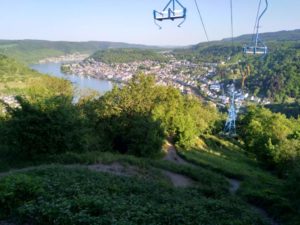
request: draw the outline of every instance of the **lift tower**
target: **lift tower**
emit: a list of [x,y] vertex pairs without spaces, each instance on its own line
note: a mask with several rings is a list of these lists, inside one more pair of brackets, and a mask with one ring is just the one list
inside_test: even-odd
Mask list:
[[226,122],[224,131],[225,133],[226,134],[230,136],[235,136],[236,134],[236,124],[237,112],[235,104],[235,93],[236,95],[234,84],[233,87],[231,89],[231,97],[230,106],[228,112],[228,117]]

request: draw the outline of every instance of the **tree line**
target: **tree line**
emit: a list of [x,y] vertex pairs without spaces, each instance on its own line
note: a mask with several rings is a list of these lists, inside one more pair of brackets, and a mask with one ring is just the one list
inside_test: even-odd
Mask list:
[[46,154],[57,154],[72,151],[80,152],[89,151],[109,151],[146,157],[153,157],[159,154],[166,136],[172,136],[178,145],[185,147],[193,145],[197,137],[206,132],[211,132],[220,119],[220,116],[215,108],[204,104],[194,97],[182,95],[179,91],[171,87],[156,86],[154,76],[146,76],[141,74],[136,76],[123,88],[116,87],[111,91],[100,97],[91,96],[83,98],[75,105],[72,100],[72,90],[67,82],[59,81],[55,78],[49,78],[32,85],[27,92],[26,96],[17,96],[20,107],[14,108],[6,105],[6,114],[1,117],[0,129],[1,145],[12,152],[17,152],[17,155],[30,159]]

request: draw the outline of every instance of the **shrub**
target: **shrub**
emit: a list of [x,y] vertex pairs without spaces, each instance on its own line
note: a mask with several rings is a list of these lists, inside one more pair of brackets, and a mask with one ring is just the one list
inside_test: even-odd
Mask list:
[[245,143],[247,150],[253,152],[259,160],[269,167],[275,167],[279,168],[280,166],[283,168],[288,166],[288,163],[293,162],[296,157],[300,155],[300,143],[297,139],[297,123],[292,119],[288,119],[283,115],[279,114],[275,114],[266,109],[260,108],[249,108],[248,112],[241,122],[241,136]]
[[4,140],[7,146],[18,151],[18,153],[27,158],[30,159],[34,158],[42,154],[52,154],[61,153],[69,151],[80,151],[84,149],[84,134],[83,125],[77,109],[75,107],[69,97],[58,96],[49,99],[45,99],[36,103],[31,103],[24,98],[18,97],[18,100],[20,104],[20,108],[8,108],[8,117],[4,124],[5,134]]
[[33,178],[27,175],[20,174],[12,176],[3,179],[0,184],[0,204],[1,202],[0,218],[9,215],[18,207],[19,207],[25,203],[33,200],[37,197],[43,193],[43,189],[40,184],[41,181],[37,178]]

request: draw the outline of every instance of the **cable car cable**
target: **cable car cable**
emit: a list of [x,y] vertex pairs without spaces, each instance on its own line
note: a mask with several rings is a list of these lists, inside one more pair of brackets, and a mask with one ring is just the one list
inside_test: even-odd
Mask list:
[[200,19],[204,30],[207,41],[208,43],[209,41],[209,40],[207,32],[203,19],[198,5],[197,0],[194,0],[196,6],[199,16]]
[[256,40],[255,39],[256,30],[259,16],[261,6],[262,0],[260,0],[257,11],[257,14],[254,27],[253,32],[252,41]]
[[231,38],[232,44],[233,46],[234,38],[234,34],[233,19],[233,0],[230,0],[230,4],[231,16]]

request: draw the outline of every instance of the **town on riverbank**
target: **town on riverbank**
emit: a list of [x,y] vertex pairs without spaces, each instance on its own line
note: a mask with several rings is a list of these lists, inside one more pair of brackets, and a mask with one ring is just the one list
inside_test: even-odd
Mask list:
[[[103,80],[110,80],[119,83],[126,83],[136,74],[140,72],[147,74],[155,75],[157,84],[162,85],[170,85],[178,89],[183,93],[188,94],[194,94],[211,102],[221,107],[225,107],[230,102],[232,86],[233,84],[225,84],[221,81],[215,78],[217,75],[217,69],[220,64],[218,63],[203,63],[199,64],[193,63],[187,60],[179,60],[171,55],[167,55],[169,62],[162,62],[150,60],[128,62],[126,63],[106,63],[96,60],[91,57],[79,62],[67,63],[63,63],[61,68],[64,73],[91,77]],[[245,91],[239,89],[235,89],[235,101],[238,108],[243,106],[246,103],[264,104],[262,105],[270,104],[270,100],[266,99],[262,99],[251,95]],[[224,64],[225,62],[220,63]]]

